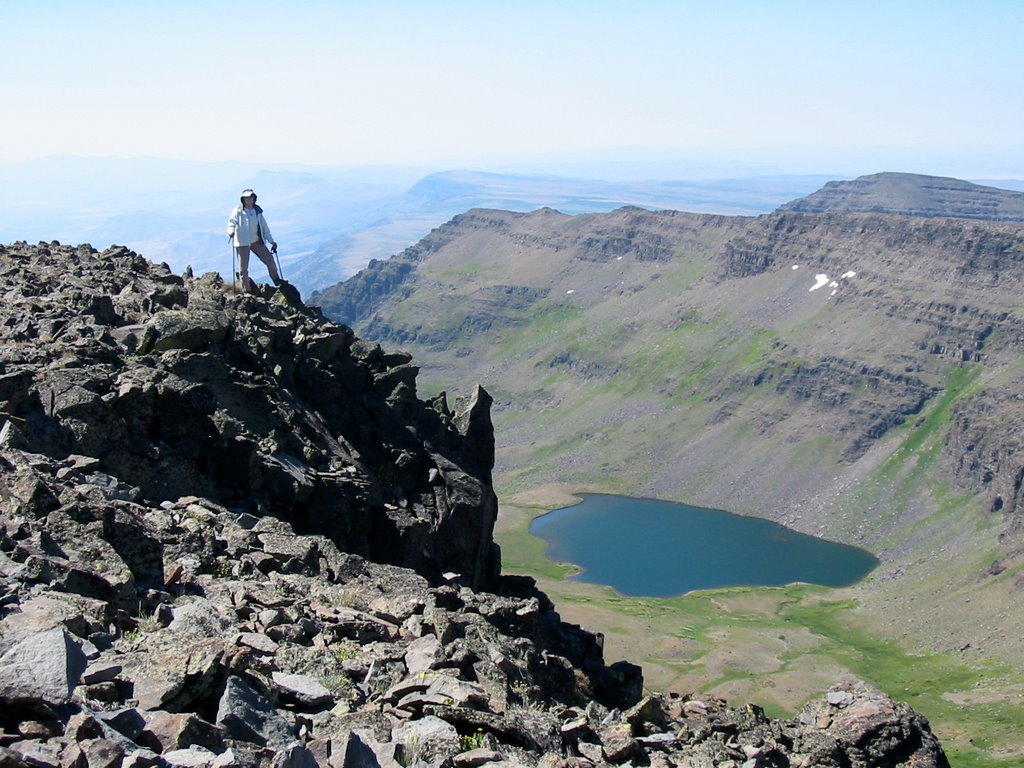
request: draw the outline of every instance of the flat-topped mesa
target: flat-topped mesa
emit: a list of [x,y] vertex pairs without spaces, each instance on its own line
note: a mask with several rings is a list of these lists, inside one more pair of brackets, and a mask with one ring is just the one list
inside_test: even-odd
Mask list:
[[886,172],[858,177],[852,180],[832,181],[816,192],[780,206],[779,211],[814,213],[828,212],[839,213],[877,213],[924,217],[948,217],[995,221],[1024,221],[1024,193],[981,185],[954,178],[905,173]]
[[0,353],[0,409],[9,419],[8,444],[54,457],[88,456],[126,492],[157,503],[195,494],[236,510],[288,520],[303,532],[326,534],[345,551],[412,568],[439,584],[444,573],[457,573],[474,588],[495,587],[501,558],[491,536],[498,506],[490,480],[494,457],[488,395],[480,388],[465,411],[446,412],[416,398],[416,368],[407,354],[386,352],[302,305],[297,293],[266,289],[266,296],[234,295],[216,275],[178,277],[121,247],[98,253],[88,247],[17,244],[4,248],[2,323],[8,332]]

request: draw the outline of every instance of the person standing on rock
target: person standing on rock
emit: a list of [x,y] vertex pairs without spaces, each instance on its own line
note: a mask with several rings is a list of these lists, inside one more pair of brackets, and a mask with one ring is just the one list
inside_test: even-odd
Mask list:
[[[248,272],[250,252],[254,253],[266,266],[270,276],[276,286],[283,282],[273,258],[278,246],[271,233],[263,214],[263,209],[256,204],[257,196],[252,189],[245,189],[241,194],[239,203],[231,212],[227,227],[228,236],[232,241],[238,257],[239,274],[244,292],[249,292],[255,288],[255,284],[249,279]],[[269,251],[266,243],[270,243]]]

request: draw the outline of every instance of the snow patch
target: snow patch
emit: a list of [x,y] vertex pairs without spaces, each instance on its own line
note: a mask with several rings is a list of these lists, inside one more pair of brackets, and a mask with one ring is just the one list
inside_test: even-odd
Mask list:
[[574,289],[570,289],[566,291],[566,295],[570,295],[574,293],[575,291]]
[[[819,273],[815,275],[815,284],[809,290],[810,293],[826,286],[831,289],[830,297],[837,295],[840,280],[847,279],[855,276],[857,273],[851,269],[842,274],[838,279],[830,279],[828,275],[823,273]],[[797,265],[793,265],[793,269],[797,269]]]
[[799,265],[795,264],[793,265],[792,265],[791,269],[795,271],[795,270],[799,269]]
[[825,286],[829,281],[829,277],[825,274],[820,273],[815,276],[816,280],[815,285],[810,288],[809,291],[812,292],[821,288]]

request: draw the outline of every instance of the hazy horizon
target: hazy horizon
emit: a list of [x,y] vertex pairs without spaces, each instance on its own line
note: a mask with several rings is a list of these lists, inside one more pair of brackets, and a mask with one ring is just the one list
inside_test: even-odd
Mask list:
[[1024,178],[1024,103],[1020,98],[1024,17],[1010,0],[980,0],[972,4],[756,2],[649,2],[637,4],[574,0],[551,5],[530,0],[511,6],[444,0],[427,4],[403,0],[380,4],[302,0],[286,5],[254,0],[243,5],[192,1],[156,5],[114,0],[95,7],[63,0],[0,3],[5,38],[0,63],[16,75],[0,82],[5,119],[0,127],[0,166],[56,156],[148,158],[359,168],[387,166],[584,176],[598,168],[608,178],[717,178],[788,174],[860,175],[888,170],[967,178]]

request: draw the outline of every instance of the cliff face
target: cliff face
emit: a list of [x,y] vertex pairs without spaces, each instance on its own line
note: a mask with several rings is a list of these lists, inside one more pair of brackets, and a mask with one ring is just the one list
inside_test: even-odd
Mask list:
[[480,388],[451,410],[442,395],[427,403],[415,397],[416,368],[406,354],[388,353],[306,308],[288,286],[257,296],[232,296],[216,275],[178,277],[126,250],[19,244],[0,249],[0,323],[6,330],[0,363],[0,763],[41,768],[144,766],[563,765],[754,762],[765,765],[948,764],[924,717],[859,683],[839,685],[793,720],[769,720],[759,708],[673,694],[644,696],[637,666],[603,663],[600,638],[561,621],[549,600],[527,579],[501,576],[492,534],[496,507],[490,477],[495,452],[489,395]]
[[1024,528],[1024,499],[1021,494],[1024,483],[1024,426],[1018,396],[1013,393],[999,390],[982,390],[974,397],[957,403],[954,409],[944,456],[958,485],[986,495],[989,510],[994,513],[1009,513],[1013,515],[1013,528],[1017,533]]

